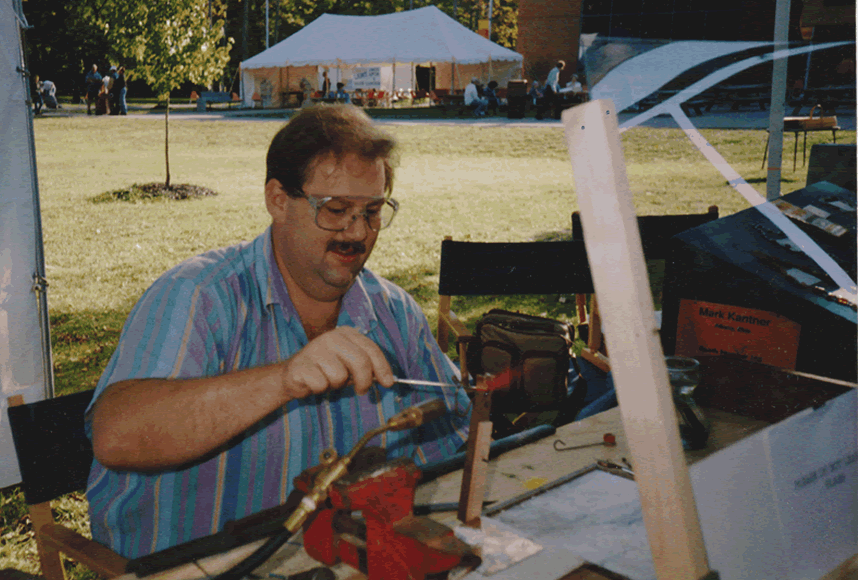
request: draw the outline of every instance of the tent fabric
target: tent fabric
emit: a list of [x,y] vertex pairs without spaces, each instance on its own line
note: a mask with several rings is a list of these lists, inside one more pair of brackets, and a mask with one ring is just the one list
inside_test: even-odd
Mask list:
[[0,0],[0,116],[4,121],[0,126],[0,258],[0,488],[18,484],[21,480],[7,414],[8,397],[21,394],[27,404],[53,396],[49,343],[45,340],[49,335],[47,304],[34,290],[34,274],[45,276],[36,175],[32,114],[29,102],[29,77],[21,72],[25,69],[23,28],[27,26],[19,0]]
[[376,16],[351,16],[324,14],[301,30],[265,51],[241,63],[241,69],[248,69],[312,65],[323,66],[372,64],[398,62],[424,63],[433,62],[455,62],[461,64],[469,64],[493,61],[523,61],[521,54],[496,44],[470,30],[433,5],[417,9]]

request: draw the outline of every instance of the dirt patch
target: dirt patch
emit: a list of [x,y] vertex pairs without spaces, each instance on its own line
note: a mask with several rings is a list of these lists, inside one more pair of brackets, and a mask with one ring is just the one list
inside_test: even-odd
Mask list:
[[218,195],[218,193],[208,188],[190,184],[178,184],[167,186],[163,183],[157,182],[144,184],[134,184],[128,188],[101,193],[93,199],[94,202],[117,201],[137,201],[163,199],[180,200]]

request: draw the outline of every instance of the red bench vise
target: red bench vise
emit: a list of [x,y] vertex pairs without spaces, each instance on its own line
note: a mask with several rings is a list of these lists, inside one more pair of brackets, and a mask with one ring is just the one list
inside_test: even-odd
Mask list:
[[[365,574],[371,580],[423,580],[429,576],[436,577],[460,565],[478,565],[480,561],[468,545],[456,538],[451,529],[425,516],[414,516],[413,511],[416,486],[422,473],[410,459],[403,458],[366,467],[361,471],[345,476],[331,485],[326,506],[318,509],[304,525],[304,548],[310,556],[328,566],[343,562]],[[312,488],[316,468],[310,468],[295,480],[296,488],[306,493]]]

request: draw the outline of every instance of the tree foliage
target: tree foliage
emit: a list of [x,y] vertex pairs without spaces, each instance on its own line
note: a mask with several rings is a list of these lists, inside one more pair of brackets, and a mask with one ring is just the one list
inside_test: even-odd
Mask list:
[[128,79],[136,75],[144,79],[158,95],[163,95],[166,101],[165,118],[165,145],[166,187],[170,188],[169,137],[169,92],[187,81],[206,86],[221,77],[224,68],[228,62],[232,39],[224,39],[223,5],[217,0],[91,0],[79,4],[80,13],[99,27],[109,41],[114,56],[125,63]]
[[164,95],[188,81],[202,85],[207,85],[219,78],[228,61],[232,39],[224,39],[224,13],[219,1],[209,17],[210,0],[102,0],[96,3],[81,2],[82,8],[100,28],[109,41],[114,58],[126,63],[129,78],[136,76],[145,80],[157,94]]
[[28,67],[32,74],[53,81],[60,95],[79,96],[84,89],[83,81],[86,73],[94,63],[101,67],[109,45],[100,30],[91,22],[81,16],[72,4],[50,0],[27,0],[23,5],[24,13],[30,28],[25,31]]

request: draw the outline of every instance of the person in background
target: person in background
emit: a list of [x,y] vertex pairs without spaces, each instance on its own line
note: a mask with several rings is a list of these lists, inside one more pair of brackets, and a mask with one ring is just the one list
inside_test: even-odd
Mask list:
[[113,65],[105,76],[107,86],[110,109],[109,115],[119,115],[118,97],[118,93],[115,89],[115,83],[118,72],[117,66]]
[[85,81],[86,90],[87,112],[88,116],[92,114],[92,105],[98,103],[99,95],[102,85],[102,77],[100,73],[98,73],[98,66],[93,64],[90,71],[86,74]]
[[464,104],[473,110],[475,118],[485,116],[488,103],[488,100],[479,96],[479,88],[480,80],[476,77],[472,77],[471,82],[466,86],[464,94]]
[[34,114],[38,116],[41,112],[41,109],[43,105],[43,100],[41,94],[42,84],[38,75],[35,75],[33,78],[32,96],[34,109]]
[[113,90],[116,95],[116,100],[118,108],[118,115],[127,115],[127,101],[126,103],[127,87],[125,77],[125,66],[120,66],[117,71],[116,77],[114,84]]
[[326,69],[322,72],[323,80],[322,79],[321,93],[323,98],[327,98],[330,97],[331,87],[331,82],[328,77],[328,73]]
[[570,103],[581,103],[586,101],[586,95],[582,83],[580,82],[577,74],[573,74],[570,81],[560,92],[565,102]]
[[408,407],[439,397],[452,412],[417,429],[388,433],[371,440],[391,457],[409,457],[419,464],[443,460],[457,453],[467,440],[469,397],[460,389],[412,388],[396,383],[396,377],[457,383],[458,369],[441,350],[418,303],[402,289],[364,267],[383,230],[390,225],[400,205],[392,198],[395,141],[356,106],[335,104],[301,108],[273,138],[267,152],[263,199],[272,222],[256,239],[189,258],[157,279],[131,311],[84,418],[95,456],[87,487],[92,537],[125,557],[135,558],[223,530],[229,522],[283,503],[292,491],[294,478],[319,461],[321,451],[332,448],[343,457],[364,434]]
[[534,80],[528,94],[529,100],[530,98],[531,105],[538,108],[541,104],[543,97],[543,93],[538,80]]
[[49,80],[41,81],[41,97],[46,107],[53,109],[58,109],[59,105],[56,96],[56,84]]
[[559,119],[561,110],[559,94],[559,79],[560,73],[565,67],[565,61],[559,59],[548,75],[543,90],[543,97],[542,106],[538,108],[536,118],[542,119],[545,111],[554,108],[554,118]]
[[345,91],[344,87],[345,87],[344,83],[340,82],[336,83],[337,90],[335,94],[334,93],[334,98],[338,99],[338,101],[348,104],[351,102],[349,94]]
[[106,75],[105,74],[98,95],[96,105],[96,115],[110,115],[110,100],[109,85],[112,78]]
[[577,74],[573,74],[569,83],[567,83],[566,88],[570,90],[573,95],[582,94],[583,92],[583,87],[580,82]]
[[498,85],[497,81],[491,80],[483,91],[483,96],[487,101],[487,109],[492,111],[492,114],[497,114],[500,104],[496,92]]

